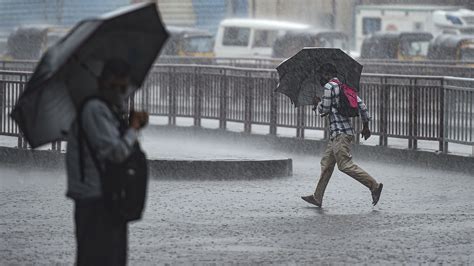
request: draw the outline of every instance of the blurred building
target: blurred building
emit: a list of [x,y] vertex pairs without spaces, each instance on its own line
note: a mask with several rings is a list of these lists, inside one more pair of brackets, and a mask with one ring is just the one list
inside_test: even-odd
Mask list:
[[355,32],[354,22],[356,14],[355,15],[356,6],[361,5],[404,5],[431,6],[436,5],[449,6],[465,6],[463,7],[474,9],[474,0],[248,0],[249,4],[249,17],[284,20],[309,24],[317,28],[332,28],[343,31],[349,36],[354,36]]
[[216,32],[220,21],[227,17],[248,17],[248,0],[178,0],[157,0],[160,12],[165,24],[175,26],[184,26],[195,27],[208,30],[212,33]]
[[0,0],[0,55],[6,51],[6,46],[8,37],[13,30],[20,26],[39,26],[43,27],[48,26],[64,28],[72,27],[77,22],[85,18],[101,14],[129,4],[130,0]]
[[0,31],[9,31],[17,26],[24,25],[46,24],[64,26],[71,26],[82,19],[110,11],[122,6],[129,4],[131,0],[42,0],[0,0]]
[[352,30],[353,11],[357,1],[337,0],[249,0],[250,4],[250,13],[252,17],[259,18],[285,20],[309,24],[317,28],[333,28],[344,31],[348,33]]
[[474,1],[472,0],[357,0],[358,4],[359,5],[382,4],[401,4],[424,5],[446,5],[463,6],[467,8],[474,9]]

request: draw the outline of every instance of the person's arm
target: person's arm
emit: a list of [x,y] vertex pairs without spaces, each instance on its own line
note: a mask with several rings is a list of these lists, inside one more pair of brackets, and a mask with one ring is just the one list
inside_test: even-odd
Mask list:
[[371,135],[371,132],[370,132],[368,124],[371,119],[371,118],[368,112],[367,108],[365,104],[360,97],[357,97],[357,100],[359,112],[363,124],[363,128],[361,132],[362,138],[363,136],[366,141]]
[[103,161],[108,160],[112,162],[119,163],[125,160],[131,154],[133,146],[138,138],[138,130],[129,127],[123,136],[120,136],[120,132],[114,123],[116,119],[111,110],[109,110],[105,103],[98,101],[92,101],[85,106],[82,115],[82,121],[84,132],[95,151],[98,159]]
[[323,116],[328,114],[331,112],[331,108],[333,100],[334,97],[332,91],[334,86],[329,83],[327,83],[324,87],[324,93],[322,99],[322,100],[318,105],[318,111],[321,116]]

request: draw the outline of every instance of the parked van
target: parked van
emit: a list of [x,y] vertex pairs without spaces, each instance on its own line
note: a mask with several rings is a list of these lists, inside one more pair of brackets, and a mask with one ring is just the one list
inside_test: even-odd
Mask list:
[[467,61],[474,61],[474,35],[457,35],[443,34],[433,39],[429,46],[428,59],[433,60],[444,60]]
[[252,19],[226,19],[221,22],[216,36],[216,40],[214,50],[216,57],[237,57],[248,58],[257,56],[260,57],[271,57],[272,53],[272,48],[277,37],[283,35],[288,31],[302,31],[310,28],[310,25],[295,23],[270,20]]
[[295,31],[289,31],[284,35],[277,37],[273,47],[273,57],[278,58],[289,58],[305,47],[339,48],[348,52],[349,47],[348,40],[348,36],[344,33],[340,31],[328,30],[315,30]]
[[194,28],[184,27],[168,26],[167,29],[170,34],[170,36],[162,50],[160,55],[178,56],[201,57],[213,57],[214,38],[211,33],[205,30]]
[[432,33],[422,32],[403,32],[393,33],[386,32],[384,33],[376,33],[365,39],[362,45],[360,57],[362,59],[381,59],[404,60],[423,60],[427,58],[429,44],[433,37]]

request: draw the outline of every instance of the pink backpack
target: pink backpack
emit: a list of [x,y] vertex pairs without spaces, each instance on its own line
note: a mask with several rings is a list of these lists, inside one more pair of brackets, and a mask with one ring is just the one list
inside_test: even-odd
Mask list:
[[356,89],[351,87],[344,83],[343,83],[336,79],[333,79],[329,82],[333,82],[335,83],[339,86],[340,90],[339,97],[339,103],[337,107],[336,108],[338,112],[339,113],[344,116],[349,117],[355,117],[359,116],[359,112],[358,103],[357,99],[358,97]]

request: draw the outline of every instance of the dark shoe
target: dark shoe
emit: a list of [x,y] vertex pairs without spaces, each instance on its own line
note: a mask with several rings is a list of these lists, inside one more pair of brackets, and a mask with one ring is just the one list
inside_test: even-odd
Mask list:
[[383,188],[383,184],[381,183],[380,183],[375,191],[372,192],[373,206],[375,206],[378,202],[380,198],[381,193]]
[[313,195],[308,195],[310,196],[302,196],[301,198],[305,201],[316,206],[321,208],[322,203],[317,202]]

